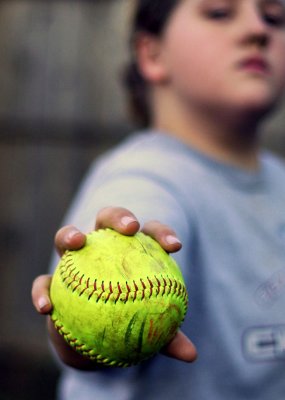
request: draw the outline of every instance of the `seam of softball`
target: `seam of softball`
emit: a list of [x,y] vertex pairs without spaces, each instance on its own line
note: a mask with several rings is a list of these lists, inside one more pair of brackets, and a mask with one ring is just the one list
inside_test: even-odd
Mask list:
[[107,357],[101,355],[96,353],[95,349],[89,349],[86,345],[82,343],[76,338],[71,337],[71,333],[66,331],[63,326],[58,319],[51,315],[52,320],[56,329],[64,339],[70,346],[74,348],[74,350],[78,352],[82,355],[86,357],[90,360],[107,366],[120,367],[126,367],[137,364],[135,362],[129,363],[121,361],[117,361]]
[[138,281],[133,280],[131,284],[127,281],[123,284],[119,282],[113,284],[110,280],[108,284],[104,280],[100,282],[96,279],[92,280],[90,277],[85,278],[84,274],[81,275],[79,270],[77,270],[73,263],[73,258],[71,252],[66,252],[62,259],[62,262],[60,268],[60,275],[67,288],[71,288],[73,292],[77,292],[81,297],[87,290],[88,294],[88,300],[97,295],[96,302],[102,300],[106,303],[110,300],[111,296],[115,298],[113,303],[117,303],[119,300],[126,304],[130,300],[134,301],[141,300],[154,296],[174,295],[182,299],[182,300],[187,308],[187,299],[188,299],[186,287],[175,279],[167,276],[158,278],[155,274],[151,280],[148,276],[146,280],[141,279]]

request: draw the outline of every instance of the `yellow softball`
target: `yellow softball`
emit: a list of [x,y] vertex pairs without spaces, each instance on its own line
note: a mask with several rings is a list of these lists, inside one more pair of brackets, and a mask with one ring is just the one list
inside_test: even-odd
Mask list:
[[59,263],[53,276],[50,293],[53,306],[51,318],[57,330],[76,351],[92,360],[106,365],[124,367],[136,364],[154,355],[173,338],[184,319],[187,309],[187,292],[181,272],[173,258],[164,251],[156,241],[140,232],[133,236],[125,236],[109,229],[88,233],[86,244],[82,249],[74,251],[66,251]]

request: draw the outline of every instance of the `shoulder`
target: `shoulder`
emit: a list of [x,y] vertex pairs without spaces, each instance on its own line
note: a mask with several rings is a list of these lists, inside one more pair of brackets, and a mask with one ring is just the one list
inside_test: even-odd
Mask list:
[[119,145],[104,155],[100,162],[100,164],[105,166],[111,163],[126,165],[132,165],[130,164],[148,166],[150,162],[155,165],[159,165],[159,161],[172,159],[181,155],[185,146],[173,137],[165,134],[154,131],[142,131],[134,133],[130,136]]
[[175,138],[165,134],[154,131],[142,131],[133,134],[113,149],[105,154],[93,163],[92,168],[98,178],[104,179],[124,174],[134,174],[138,176],[145,175],[155,178],[164,179],[168,181],[178,181],[184,176],[180,172],[186,169],[190,161],[191,157],[187,150],[186,146]]

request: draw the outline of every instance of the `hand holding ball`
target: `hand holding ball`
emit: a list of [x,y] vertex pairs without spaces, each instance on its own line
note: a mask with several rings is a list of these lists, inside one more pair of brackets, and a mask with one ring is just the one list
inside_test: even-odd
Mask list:
[[86,244],[82,249],[74,251],[66,251],[59,263],[53,276],[50,293],[53,306],[51,318],[57,330],[76,351],[92,360],[105,365],[125,367],[136,364],[154,355],[173,338],[184,319],[187,309],[187,293],[181,271],[175,262],[160,246],[156,241],[140,232],[133,236],[124,236],[110,229],[105,229],[88,233]]

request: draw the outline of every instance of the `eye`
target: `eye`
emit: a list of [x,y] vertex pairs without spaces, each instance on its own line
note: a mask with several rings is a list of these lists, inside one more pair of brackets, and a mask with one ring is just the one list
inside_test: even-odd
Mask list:
[[280,16],[268,14],[265,14],[263,17],[264,21],[269,25],[276,26],[276,27],[280,27],[285,26],[285,16]]
[[262,12],[264,21],[269,25],[277,27],[285,27],[285,9],[283,5],[282,5],[278,2],[274,2],[266,4],[265,4],[263,9]]
[[229,9],[227,8],[213,8],[215,9],[210,9],[206,11],[206,14],[209,19],[214,19],[218,20],[227,19],[230,15],[231,14]]

